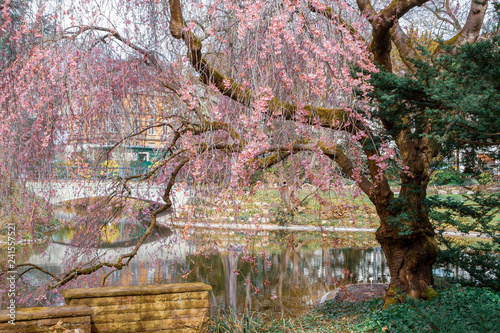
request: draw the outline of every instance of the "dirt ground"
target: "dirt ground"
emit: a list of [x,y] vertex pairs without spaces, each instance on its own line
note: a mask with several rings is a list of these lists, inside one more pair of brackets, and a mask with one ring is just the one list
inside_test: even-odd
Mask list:
[[355,302],[374,299],[377,298],[382,298],[388,290],[388,284],[352,284],[339,289],[334,298],[337,301],[350,301]]

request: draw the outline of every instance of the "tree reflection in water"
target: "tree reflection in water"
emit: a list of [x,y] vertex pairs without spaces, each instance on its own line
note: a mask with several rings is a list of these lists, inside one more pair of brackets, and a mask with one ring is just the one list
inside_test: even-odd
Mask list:
[[[158,233],[144,246],[128,267],[111,275],[107,281],[107,285],[130,285],[193,282],[198,281],[206,283],[213,287],[210,301],[212,313],[216,313],[220,309],[231,309],[236,312],[241,313],[249,309],[261,311],[270,311],[293,315],[299,315],[316,306],[323,295],[341,284],[377,282],[388,282],[389,274],[384,257],[379,248],[358,249],[352,248],[334,248],[332,240],[333,234],[325,241],[324,235],[308,233],[285,233],[262,232],[252,235],[251,245],[244,233],[196,230],[185,240],[185,234],[169,230],[168,232]],[[71,244],[71,231],[63,229],[60,234],[54,235],[52,244],[47,247],[45,254],[36,254],[29,259],[54,273],[63,272],[70,263],[62,261],[63,253],[72,250],[78,252]],[[107,256],[116,256],[129,245],[128,241],[140,236],[137,222],[131,227],[125,218],[117,224],[110,237],[101,242],[102,250]],[[99,278],[83,280],[78,287],[94,287]],[[300,239],[307,236],[309,241],[303,243]],[[34,279],[42,284],[41,276]]]
[[[246,253],[226,249],[212,255],[194,254],[186,255],[185,260],[178,262],[170,262],[170,267],[164,267],[162,278],[149,283],[174,283],[199,281],[212,285],[211,310],[215,313],[220,309],[231,309],[236,312],[241,313],[249,309],[261,311],[268,310],[285,314],[297,315],[306,312],[318,304],[319,300],[326,292],[344,284],[373,282],[384,283],[389,282],[389,274],[384,257],[379,248],[360,249],[350,248],[330,248],[328,244],[312,247],[285,242],[267,253],[264,257],[258,254],[261,249],[257,250],[252,260],[245,259]],[[273,237],[272,232],[261,237]]]

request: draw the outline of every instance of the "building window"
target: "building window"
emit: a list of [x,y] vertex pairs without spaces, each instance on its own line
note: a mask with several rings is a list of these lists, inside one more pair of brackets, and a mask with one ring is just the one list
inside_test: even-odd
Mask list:
[[139,152],[137,156],[138,158],[136,159],[140,162],[150,161],[149,160],[149,153],[147,152]]
[[119,132],[117,124],[113,121],[109,121],[107,125],[108,131],[108,133],[117,133]]
[[[148,133],[150,135],[154,135],[155,133],[155,129],[156,128],[153,127],[149,128]],[[149,126],[153,126],[154,125],[154,121],[152,120],[150,120]]]

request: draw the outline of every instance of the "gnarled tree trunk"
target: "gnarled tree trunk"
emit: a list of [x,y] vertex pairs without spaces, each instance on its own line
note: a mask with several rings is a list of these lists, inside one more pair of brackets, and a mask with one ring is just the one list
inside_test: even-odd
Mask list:
[[432,271],[432,266],[437,258],[438,248],[434,235],[434,229],[429,220],[428,211],[425,202],[428,179],[428,168],[430,159],[428,154],[416,154],[406,158],[404,164],[409,166],[406,172],[401,172],[401,190],[399,195],[396,199],[392,192],[380,193],[373,200],[380,218],[381,223],[376,233],[376,239],[380,243],[386,257],[391,277],[390,287],[385,300],[385,307],[398,301],[397,295],[399,290],[405,292],[409,297],[429,299],[437,295],[432,288],[434,283]]
[[434,284],[432,272],[432,266],[436,259],[438,251],[438,247],[431,227],[425,228],[409,235],[400,235],[398,230],[391,227],[387,221],[384,221],[377,231],[376,236],[377,240],[381,245],[386,257],[391,276],[390,288],[386,296],[384,307],[395,302],[398,302],[397,295],[398,290],[404,291],[409,297],[428,299],[434,297],[435,293],[431,286]]

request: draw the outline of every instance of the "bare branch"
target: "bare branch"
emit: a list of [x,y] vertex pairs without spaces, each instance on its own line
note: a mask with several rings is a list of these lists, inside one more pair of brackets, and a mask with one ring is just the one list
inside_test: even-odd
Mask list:
[[341,148],[337,147],[333,150],[325,145],[319,140],[318,146],[324,154],[337,163],[342,169],[352,180],[356,182],[360,189],[373,201],[375,189],[372,183],[364,176],[360,174],[356,170],[352,161],[345,154]]
[[453,23],[452,24],[455,28],[455,29],[459,30],[463,28],[462,27],[456,16],[453,13],[453,12],[450,7],[450,2],[449,0],[445,0],[445,3],[446,13],[451,19]]
[[444,3],[445,8],[444,10],[437,6],[437,4],[431,2],[432,6],[432,8],[429,6],[424,7],[429,11],[439,20],[447,23],[454,27],[459,32],[462,28],[461,24],[451,10],[449,0],[445,0]]
[[462,29],[459,33],[449,40],[445,42],[445,45],[454,45],[458,46],[467,43],[471,43],[476,41],[479,36],[480,31],[483,23],[488,4],[488,0],[472,0],[470,10],[465,24]]
[[164,122],[159,124],[154,124],[146,127],[139,131],[126,136],[119,140],[112,146],[105,151],[98,159],[98,162],[103,160],[104,156],[108,156],[110,152],[111,152],[120,145],[127,140],[131,138],[135,137],[144,133],[150,129],[164,126],[169,124]]
[[[108,28],[97,26],[79,26],[77,27],[71,27],[66,30],[67,38],[74,38],[78,36],[87,31],[94,31],[109,32],[102,38],[112,37],[117,40],[123,43],[129,47],[145,56],[145,61],[149,61],[153,66],[159,66],[154,53],[142,48],[123,37],[115,30]],[[70,29],[76,29],[78,30],[74,32],[70,31]]]
[[376,12],[369,0],[357,0],[358,7],[371,24],[373,29],[372,38],[370,45],[370,50],[373,55],[373,59],[375,63],[391,73],[392,69],[392,64],[390,56],[390,52],[392,47],[391,42],[391,29],[397,21],[400,18],[410,10],[416,6],[420,6],[430,0],[394,0],[383,10],[379,13]]
[[317,13],[318,13],[324,16],[330,20],[336,23],[339,23],[347,27],[351,33],[355,36],[359,36],[363,41],[365,39],[360,35],[356,29],[349,24],[342,18],[340,14],[335,12],[332,8],[328,6],[323,10],[320,9],[316,7],[313,3],[309,2],[308,1],[308,6],[311,11]]
[[267,157],[259,159],[259,162],[262,168],[269,167],[285,159],[293,153],[304,151],[310,151],[314,152],[319,150],[332,160],[336,162],[351,179],[356,182],[363,192],[368,195],[371,200],[374,196],[376,188],[373,185],[367,178],[359,173],[354,166],[352,160],[347,157],[340,147],[330,148],[321,141],[316,141],[302,140],[296,142],[292,145],[272,148],[268,151],[276,151],[275,153]]
[[[97,26],[80,26],[76,27],[70,27],[65,30],[66,34],[63,38],[69,38],[73,39],[87,31],[96,31],[107,32],[109,33],[99,39],[102,43],[106,38],[112,38],[126,45],[132,49],[138,52],[144,56],[144,61],[146,65],[155,67],[158,71],[163,71],[156,57],[156,54],[140,47],[129,40],[120,35],[117,31],[108,28]],[[167,81],[162,79],[161,83],[164,87],[170,90],[179,96],[178,90]],[[76,31],[71,31],[71,29],[76,29]]]
[[396,22],[413,8],[419,6],[421,6],[429,0],[393,0],[385,9],[380,12],[374,20],[376,24],[380,24],[385,29],[390,29],[394,24]]
[[[162,198],[165,204],[161,206],[156,210],[152,212],[152,218],[147,230],[139,240],[133,250],[126,254],[122,255],[121,254],[117,260],[118,265],[113,266],[116,270],[120,270],[124,267],[128,265],[133,258],[137,253],[139,249],[144,242],[149,236],[152,232],[156,224],[157,216],[168,209],[172,206],[172,202],[170,198],[170,194],[178,174],[185,164],[189,162],[190,158],[186,157],[181,160],[173,171],[168,182],[163,194]],[[104,277],[102,281],[102,285],[104,285],[108,276],[113,272],[113,270]],[[126,263],[122,264],[122,261],[126,259]]]
[[415,49],[406,33],[402,29],[398,23],[395,23],[391,30],[391,35],[392,41],[398,50],[398,52],[405,65],[413,72],[415,73],[416,69],[414,65],[410,60],[413,59],[418,59],[420,58],[419,54],[415,50]]
[[28,267],[28,269],[27,269],[18,275],[18,278],[21,278],[23,275],[32,270],[35,269],[48,275],[57,280],[57,277],[53,274],[48,271],[37,265],[28,263],[29,264],[23,264],[17,265],[17,268]]

